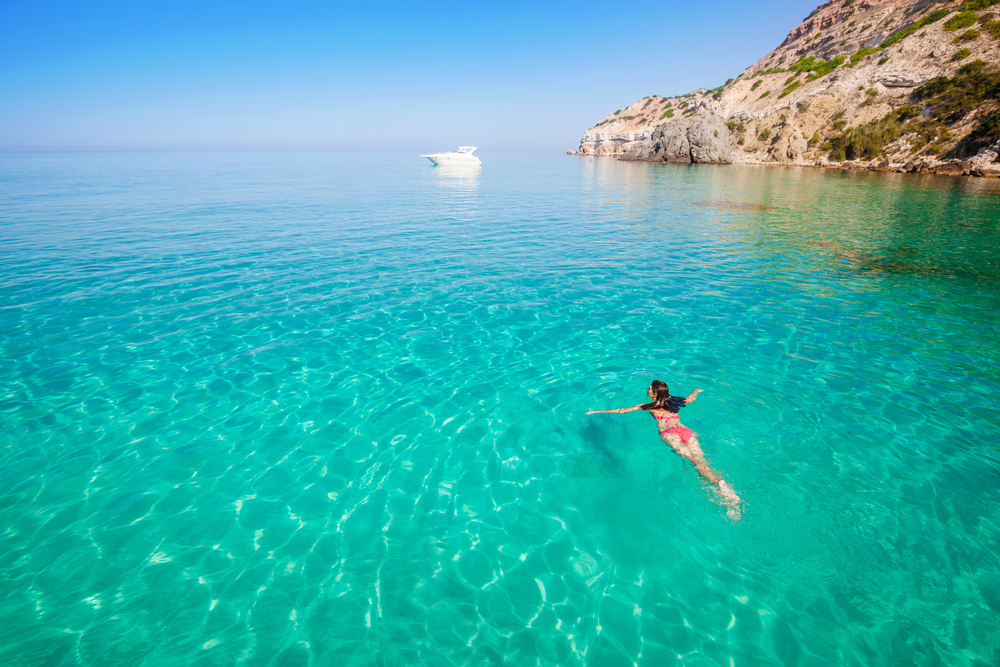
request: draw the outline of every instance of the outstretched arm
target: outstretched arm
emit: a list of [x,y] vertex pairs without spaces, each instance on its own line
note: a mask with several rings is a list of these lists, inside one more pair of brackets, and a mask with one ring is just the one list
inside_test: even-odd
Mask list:
[[622,408],[607,410],[592,410],[587,412],[586,414],[605,413],[624,413],[633,412],[641,409],[643,404],[640,404],[635,406],[626,408]]
[[699,393],[703,391],[702,389],[695,389],[685,400],[685,404],[689,404],[695,401]]

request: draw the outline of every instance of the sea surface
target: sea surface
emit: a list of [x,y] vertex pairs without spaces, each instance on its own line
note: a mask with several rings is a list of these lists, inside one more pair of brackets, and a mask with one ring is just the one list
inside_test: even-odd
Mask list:
[[[523,666],[997,665],[1000,648],[1000,183],[991,180],[732,166],[665,166],[551,154],[483,152],[481,170],[436,168],[410,152],[0,154],[0,664],[7,666]],[[705,389],[682,413],[708,457],[745,501],[742,519],[732,521],[690,465],[661,442],[649,414],[583,414],[642,403],[650,380],[663,379],[677,396]]]

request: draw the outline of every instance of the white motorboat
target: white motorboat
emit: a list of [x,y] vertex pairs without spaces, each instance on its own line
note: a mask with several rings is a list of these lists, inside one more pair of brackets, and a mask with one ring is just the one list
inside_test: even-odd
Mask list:
[[428,159],[436,165],[445,166],[452,166],[456,165],[465,166],[474,166],[481,165],[481,160],[472,153],[478,148],[474,146],[459,146],[457,151],[451,152],[442,152],[420,156]]

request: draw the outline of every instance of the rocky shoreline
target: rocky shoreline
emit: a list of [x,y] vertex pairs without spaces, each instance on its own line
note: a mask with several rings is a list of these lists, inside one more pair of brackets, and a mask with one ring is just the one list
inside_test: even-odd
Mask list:
[[[744,160],[737,162],[702,162],[706,163],[777,167],[802,167],[852,171],[890,172],[901,173],[990,178],[1000,178],[1000,164],[995,164],[985,156],[981,159],[972,158],[968,160],[939,160],[923,158],[902,163],[875,160],[867,161],[851,161],[835,162],[821,159],[810,162],[783,162]],[[637,161],[672,164],[700,164],[695,161],[672,161],[619,156],[586,155],[576,151],[566,151],[567,155],[591,157],[612,157],[620,161]]]
[[927,156],[902,162],[892,162],[884,160],[850,160],[838,162],[821,158],[810,162],[776,162],[745,160],[739,163],[763,166],[800,166],[842,170],[886,172],[991,178],[1000,178],[1000,163],[995,162],[1000,154],[1000,141],[987,148],[981,149],[976,156],[966,159],[952,159],[938,160]]
[[923,158],[902,163],[892,163],[877,160],[867,161],[823,162],[817,161],[814,166],[834,169],[943,175],[950,176],[964,176],[994,178],[1000,178],[1000,164],[993,164],[991,160],[981,159],[977,157],[966,160],[956,159],[939,161],[931,158]]

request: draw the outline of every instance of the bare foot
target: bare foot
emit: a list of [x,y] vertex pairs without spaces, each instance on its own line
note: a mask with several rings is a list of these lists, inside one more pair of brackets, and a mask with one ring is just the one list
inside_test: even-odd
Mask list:
[[740,505],[742,503],[741,499],[727,482],[721,479],[718,484],[719,492],[727,506],[727,515],[734,520],[741,518]]
[[740,498],[728,483],[721,479],[718,484],[721,494],[727,501],[737,504],[741,502]]

